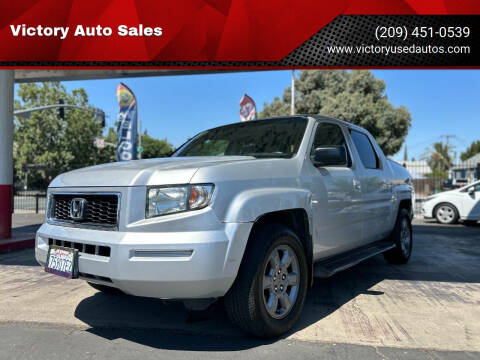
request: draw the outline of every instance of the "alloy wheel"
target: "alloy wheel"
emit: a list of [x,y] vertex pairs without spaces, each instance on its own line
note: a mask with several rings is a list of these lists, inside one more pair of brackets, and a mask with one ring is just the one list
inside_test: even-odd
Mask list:
[[288,315],[296,302],[300,283],[300,275],[298,259],[295,253],[291,247],[287,245],[279,245],[272,250],[268,256],[263,273],[263,299],[266,310],[271,317],[277,319],[281,319]]
[[408,221],[404,218],[402,221],[401,227],[400,242],[402,252],[404,256],[408,257],[409,254],[411,250],[411,234],[410,227]]

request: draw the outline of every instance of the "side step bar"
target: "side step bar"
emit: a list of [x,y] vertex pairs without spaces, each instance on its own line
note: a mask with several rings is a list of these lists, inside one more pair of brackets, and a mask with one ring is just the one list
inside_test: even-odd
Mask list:
[[336,255],[320,261],[314,264],[314,277],[321,278],[328,278],[336,273],[358,264],[363,261],[391,249],[396,245],[389,241],[383,240],[340,254]]

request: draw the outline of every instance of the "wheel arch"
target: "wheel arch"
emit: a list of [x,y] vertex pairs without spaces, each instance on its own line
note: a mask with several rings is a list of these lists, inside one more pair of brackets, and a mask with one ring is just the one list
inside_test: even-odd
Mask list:
[[299,238],[304,248],[308,263],[308,267],[309,271],[308,275],[308,279],[310,286],[313,282],[313,245],[309,218],[306,210],[302,208],[295,208],[293,209],[288,209],[270,212],[260,215],[255,221],[251,230],[247,245],[252,239],[256,229],[257,229],[268,224],[280,224],[285,226],[292,230]]
[[399,202],[397,213],[397,218],[402,209],[406,209],[411,215],[411,218],[413,218],[413,206],[412,199],[404,199]]
[[[432,213],[432,217],[435,218],[436,218],[436,212],[437,208],[441,206],[442,205],[448,205],[454,208],[459,218],[460,218],[460,213],[458,207],[452,203],[448,201],[442,201],[438,203],[433,207]],[[458,219],[457,220],[458,222]]]

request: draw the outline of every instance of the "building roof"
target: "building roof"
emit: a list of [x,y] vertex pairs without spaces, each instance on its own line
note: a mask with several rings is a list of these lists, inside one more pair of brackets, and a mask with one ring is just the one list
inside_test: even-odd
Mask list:
[[399,163],[402,165],[412,174],[414,173],[416,176],[416,178],[421,178],[425,175],[432,173],[432,171],[430,167],[427,162],[428,161],[422,160],[420,161],[400,161]]
[[452,171],[459,170],[475,169],[478,163],[480,163],[480,153],[477,154],[469,158],[458,165],[452,167]]

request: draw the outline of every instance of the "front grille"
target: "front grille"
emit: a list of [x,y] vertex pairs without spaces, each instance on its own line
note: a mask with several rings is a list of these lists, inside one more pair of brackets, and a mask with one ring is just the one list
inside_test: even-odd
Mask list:
[[[52,206],[50,210],[50,216],[51,220],[89,225],[94,225],[112,227],[117,225],[117,220],[119,197],[117,194],[79,194],[53,194],[53,199]],[[79,220],[73,219],[70,214],[72,200],[76,198],[86,199],[86,206],[83,219]]]
[[73,242],[55,239],[49,238],[47,243],[50,245],[54,245],[68,248],[72,248],[76,249],[81,253],[110,257],[110,253],[111,251],[110,247],[106,246],[96,245],[83,243]]

